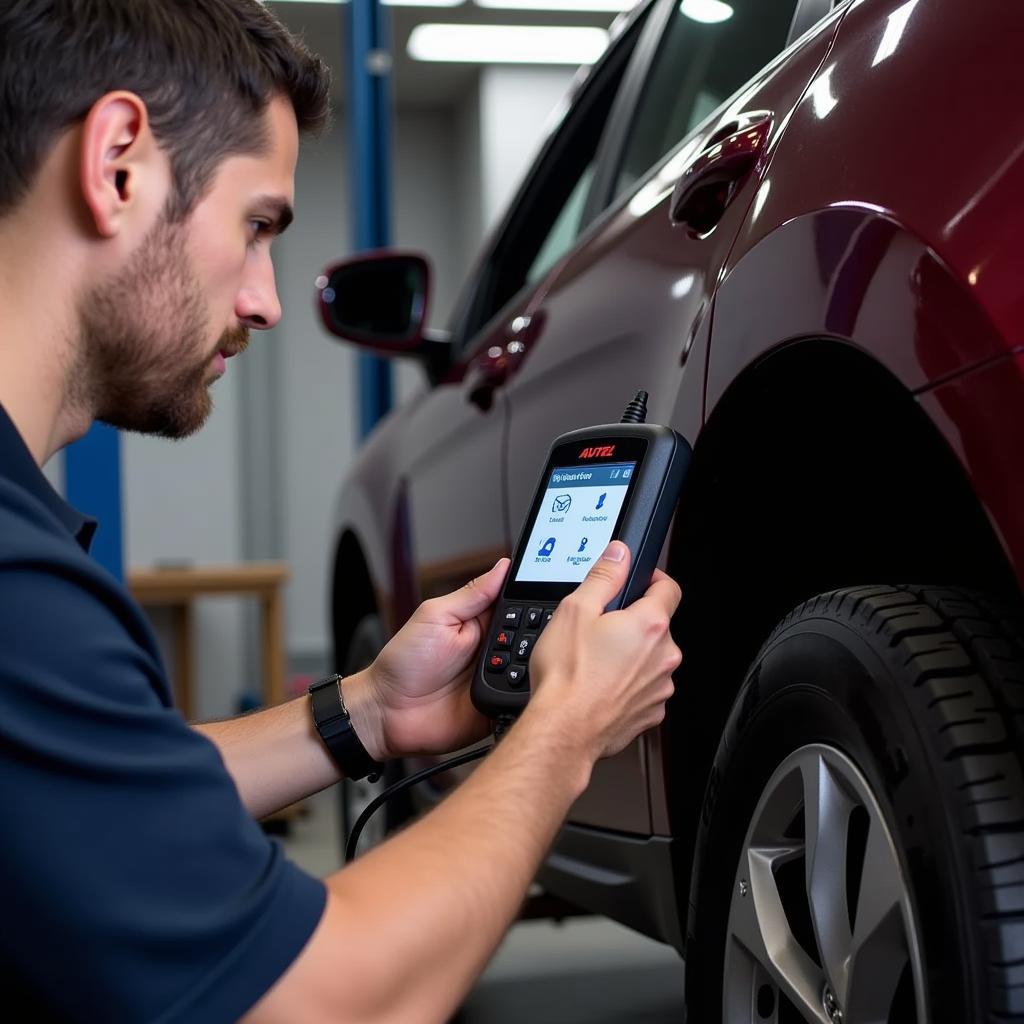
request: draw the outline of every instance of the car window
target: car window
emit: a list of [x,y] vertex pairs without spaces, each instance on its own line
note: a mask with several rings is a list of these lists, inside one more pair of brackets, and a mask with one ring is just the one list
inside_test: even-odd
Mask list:
[[[672,16],[652,64],[623,153],[616,182],[617,195],[629,188],[714,110],[785,48],[795,8],[795,0],[730,0],[729,5],[710,0],[681,0]],[[721,13],[732,11],[725,19],[712,23],[698,19],[716,10]]]
[[539,251],[526,273],[526,283],[533,284],[543,278],[547,273],[570,248],[581,231],[584,209],[594,175],[595,162],[591,161],[577,182],[567,201],[558,215]]
[[506,222],[506,227],[484,267],[483,275],[460,333],[464,344],[472,346],[475,334],[527,284],[535,284],[568,252],[587,225],[585,210],[592,218],[597,212],[587,202],[596,170],[598,146],[643,22],[643,15],[629,27],[585,86],[562,126],[558,129],[540,164],[530,177],[528,186]]

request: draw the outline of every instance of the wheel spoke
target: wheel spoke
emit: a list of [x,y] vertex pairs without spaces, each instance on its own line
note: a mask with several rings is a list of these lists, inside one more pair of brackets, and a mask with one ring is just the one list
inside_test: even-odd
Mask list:
[[810,1024],[889,1024],[903,975],[911,968],[918,1018],[923,1021],[923,979],[917,936],[899,856],[880,805],[863,775],[844,753],[826,745],[812,744],[792,752],[774,771],[759,799],[747,831],[730,900],[721,1006],[723,1024],[746,1024],[775,1017],[788,1019],[784,1010],[793,1009]]
[[[773,867],[799,853],[799,848],[788,847],[762,848],[750,849],[748,856],[749,887],[745,896],[734,892],[730,917],[730,931],[734,939],[768,974],[778,987],[801,1011],[808,1020],[829,1024],[820,1000],[823,979],[822,973],[801,947],[790,929],[775,880]],[[732,974],[727,961],[725,978],[730,979]]]
[[850,815],[856,803],[840,784],[823,758],[816,753],[807,757],[801,765],[805,799],[804,807],[806,840],[806,885],[811,918],[826,978],[842,1005],[846,1004],[849,982],[849,963],[852,946],[846,895],[847,887],[847,840]]
[[856,911],[850,970],[850,997],[847,1004],[847,1021],[851,1024],[885,1024],[901,974],[909,956],[908,942],[902,909],[903,887],[896,858],[880,821],[872,818],[868,834],[863,869],[863,877]]

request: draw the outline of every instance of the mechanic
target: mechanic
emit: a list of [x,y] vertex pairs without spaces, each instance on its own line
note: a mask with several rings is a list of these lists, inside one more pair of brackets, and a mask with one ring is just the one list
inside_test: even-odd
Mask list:
[[[614,541],[575,594],[564,601],[534,653],[532,702],[495,750],[440,807],[323,882],[284,859],[255,820],[338,781],[344,774],[314,730],[308,696],[238,719],[190,727],[174,708],[154,638],[131,596],[86,555],[94,526],[52,491],[39,467],[98,419],[120,428],[180,439],[199,429],[211,410],[209,387],[255,329],[271,328],[280,318],[269,245],[290,219],[299,133],[321,128],[328,114],[326,69],[255,0],[9,0],[0,11],[0,593],[0,766],[3,788],[1,979],[8,1018],[37,1021],[442,1021],[457,1006],[514,919],[540,861],[599,758],[616,752],[662,719],[680,656],[667,627],[680,597],[676,583],[658,572],[645,596],[626,611],[602,612],[625,578],[630,553]],[[368,669],[342,681],[357,761],[449,752],[486,737],[489,727],[468,701],[468,684],[488,615],[509,564],[504,560],[457,592],[424,602]]]

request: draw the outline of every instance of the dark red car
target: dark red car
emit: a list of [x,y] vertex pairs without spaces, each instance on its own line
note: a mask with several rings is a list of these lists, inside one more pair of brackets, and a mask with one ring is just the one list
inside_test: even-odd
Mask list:
[[711,25],[695,20],[707,3],[654,0],[637,8],[581,85],[467,284],[447,333],[425,331],[427,267],[417,256],[379,254],[335,267],[320,298],[328,326],[351,342],[423,359],[431,384],[379,425],[344,483],[338,508],[333,620],[339,662],[353,665],[370,655],[423,598],[459,585],[513,547],[551,438],[573,428],[614,420],[638,387],[650,391],[649,420],[672,425],[692,443],[695,455],[662,562],[685,589],[676,629],[686,657],[665,725],[598,769],[540,875],[547,891],[673,944],[685,957],[690,1022],[967,1022],[1024,1020],[1024,647],[1018,625],[1024,564],[1024,5],[992,0],[729,0],[730,16]]

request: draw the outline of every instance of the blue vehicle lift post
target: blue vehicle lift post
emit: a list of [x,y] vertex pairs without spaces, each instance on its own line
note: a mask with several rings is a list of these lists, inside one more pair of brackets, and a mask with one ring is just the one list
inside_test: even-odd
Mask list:
[[[356,252],[390,245],[391,127],[390,83],[391,59],[385,13],[379,0],[351,0],[348,4],[349,80],[349,133],[351,153],[351,190]],[[359,435],[366,438],[377,422],[391,409],[393,397],[392,370],[388,360],[360,352],[358,379]]]
[[91,555],[118,580],[124,579],[123,548],[121,469],[121,440],[119,432],[106,424],[94,423],[86,435],[65,449],[65,495],[68,502],[84,513],[97,519],[99,525],[91,546]]

